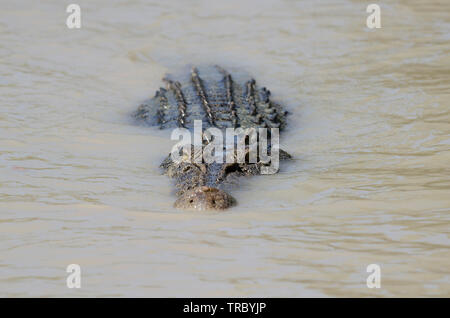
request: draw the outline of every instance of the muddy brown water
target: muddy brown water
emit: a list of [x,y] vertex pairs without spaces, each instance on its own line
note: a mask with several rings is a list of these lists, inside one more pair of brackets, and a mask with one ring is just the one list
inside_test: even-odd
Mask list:
[[[450,1],[393,1],[381,4],[382,29],[370,30],[366,27],[366,4],[359,1],[212,1],[108,1],[77,1],[82,10],[82,28],[74,31],[66,28],[65,4],[55,0],[42,3],[31,1],[3,1],[0,16],[0,296],[450,296],[449,214],[450,210]],[[158,165],[171,148],[170,132],[131,124],[129,115],[141,101],[151,96],[160,85],[165,72],[189,63],[196,64],[220,63],[231,71],[244,69],[272,91],[272,96],[290,111],[288,129],[281,135],[282,147],[295,156],[292,162],[282,165],[280,174],[243,179],[233,193],[240,204],[224,214],[177,211],[171,207],[175,199],[170,179],[160,175]],[[65,268],[74,262],[82,268],[82,289],[67,289]],[[367,264],[381,265],[381,289],[368,289],[366,284]]]

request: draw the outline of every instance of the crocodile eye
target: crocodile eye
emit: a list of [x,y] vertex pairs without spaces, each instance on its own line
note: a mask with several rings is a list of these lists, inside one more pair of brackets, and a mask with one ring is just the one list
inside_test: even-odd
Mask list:
[[224,174],[229,174],[235,172],[242,172],[241,168],[240,168],[239,164],[235,163],[233,164],[231,164],[226,167],[224,172],[226,173]]
[[194,200],[192,198],[189,202],[189,203],[193,203]]

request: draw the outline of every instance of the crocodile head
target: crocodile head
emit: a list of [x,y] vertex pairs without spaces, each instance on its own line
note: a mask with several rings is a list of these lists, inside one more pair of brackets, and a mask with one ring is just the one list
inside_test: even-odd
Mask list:
[[223,210],[228,208],[235,204],[235,200],[232,196],[225,192],[216,188],[205,186],[200,186],[188,191],[181,196],[177,199],[174,205],[177,208],[199,210]]

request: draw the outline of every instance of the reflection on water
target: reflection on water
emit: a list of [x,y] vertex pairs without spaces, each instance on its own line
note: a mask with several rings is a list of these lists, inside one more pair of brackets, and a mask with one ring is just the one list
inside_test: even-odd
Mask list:
[[[82,29],[70,31],[65,25],[65,8],[56,0],[40,4],[30,1],[7,1],[0,14],[0,258],[0,295],[7,296],[441,296],[450,295],[449,268],[450,111],[448,107],[450,87],[450,6],[448,1],[398,1],[382,5],[382,29],[367,30],[365,6],[358,1],[257,1],[195,1],[188,5],[183,1],[78,1],[82,9]],[[131,125],[128,114],[159,87],[163,73],[186,64],[220,63],[231,70],[246,69],[291,111],[287,131],[281,136],[282,146],[296,157],[276,175],[244,179],[233,193],[240,205],[223,214],[174,211],[172,205],[174,198],[171,180],[159,174],[158,164],[170,150],[169,132]],[[72,290],[65,288],[66,265],[73,263],[82,265],[82,289]],[[381,264],[382,289],[366,288],[366,266]]]

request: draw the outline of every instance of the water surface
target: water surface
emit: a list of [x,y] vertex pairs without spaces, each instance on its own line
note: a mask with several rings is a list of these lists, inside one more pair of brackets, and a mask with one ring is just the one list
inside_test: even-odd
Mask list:
[[[56,0],[42,2],[3,0],[0,20],[0,296],[384,296],[450,296],[449,212],[450,208],[450,3],[446,0],[381,2],[382,29],[370,30],[366,27],[366,3],[355,1],[189,1],[77,1],[82,10],[82,29],[72,31],[66,27],[66,5]],[[226,213],[178,212],[171,207],[175,199],[171,181],[160,173],[158,166],[170,149],[169,132],[133,125],[129,116],[139,103],[154,94],[165,72],[189,64],[219,63],[231,70],[245,70],[272,91],[272,96],[290,111],[288,128],[282,135],[282,147],[294,155],[294,161],[283,165],[279,174],[245,179],[233,193],[240,204]],[[67,289],[65,267],[74,262],[82,267],[82,289]],[[382,286],[379,290],[366,288],[366,266],[373,263],[381,265]]]

